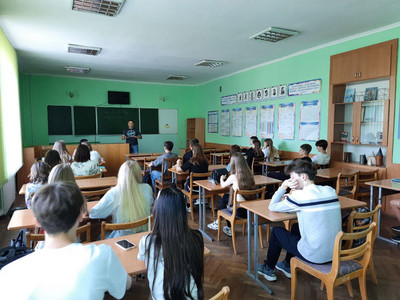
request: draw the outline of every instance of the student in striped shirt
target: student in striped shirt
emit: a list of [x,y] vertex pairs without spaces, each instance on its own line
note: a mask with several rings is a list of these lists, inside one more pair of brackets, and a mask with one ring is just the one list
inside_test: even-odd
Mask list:
[[[262,275],[269,281],[276,281],[275,268],[283,272],[289,278],[291,278],[290,269],[290,259],[294,256],[310,262],[320,264],[328,262],[332,260],[334,244],[337,233],[341,230],[341,215],[340,204],[336,193],[334,189],[328,186],[321,186],[313,184],[317,172],[315,166],[310,162],[298,158],[285,168],[285,172],[290,175],[290,179],[284,181],[272,198],[269,207],[270,211],[283,212],[296,212],[298,221],[298,224],[294,224],[290,232],[283,228],[275,227],[272,232],[267,257],[263,264],[259,264],[258,269],[258,273]],[[282,248],[287,251],[286,258],[281,262],[277,262]],[[288,187],[292,190],[290,194],[284,195]]]

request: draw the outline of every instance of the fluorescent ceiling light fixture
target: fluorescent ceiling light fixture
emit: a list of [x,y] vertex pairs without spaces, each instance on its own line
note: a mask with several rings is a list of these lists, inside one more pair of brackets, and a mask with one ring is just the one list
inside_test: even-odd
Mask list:
[[168,80],[184,80],[189,78],[189,76],[183,75],[170,75],[165,79]]
[[115,0],[111,1],[103,0],[72,0],[72,10],[100,14],[108,16],[116,16],[120,11],[125,0]]
[[68,44],[68,51],[69,53],[80,54],[96,56],[101,52],[102,48],[95,47],[81,46],[83,45]]
[[205,60],[200,61],[194,64],[196,66],[214,67],[218,67],[223,65],[227,63],[226,61],[209,60],[205,59]]
[[258,40],[270,42],[277,42],[290,37],[297,35],[299,32],[275,27],[270,27],[250,37],[249,39],[253,39]]
[[69,66],[65,66],[65,68],[66,72],[73,73],[77,73],[82,74],[90,72],[91,69],[86,67],[77,67]]

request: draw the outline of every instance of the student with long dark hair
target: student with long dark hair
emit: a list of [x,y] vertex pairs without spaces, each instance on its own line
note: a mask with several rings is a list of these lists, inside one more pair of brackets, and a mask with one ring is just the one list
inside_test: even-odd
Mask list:
[[153,231],[148,235],[143,237],[139,244],[138,260],[144,260],[148,271],[148,277],[150,290],[152,295],[152,299],[172,299],[176,300],[185,299],[204,299],[203,283],[204,261],[203,262],[204,245],[203,238],[200,232],[189,227],[187,220],[185,205],[186,202],[183,193],[175,187],[171,187],[161,191],[153,209],[154,221]]
[[50,150],[46,152],[44,161],[49,165],[51,169],[57,165],[61,163],[61,158],[58,151],[54,150]]

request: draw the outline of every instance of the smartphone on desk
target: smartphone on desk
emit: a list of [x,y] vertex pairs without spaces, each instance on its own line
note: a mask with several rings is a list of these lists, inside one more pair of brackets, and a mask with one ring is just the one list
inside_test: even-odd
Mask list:
[[132,249],[136,247],[136,245],[125,239],[118,241],[115,242],[117,246],[118,246],[124,250],[128,250]]

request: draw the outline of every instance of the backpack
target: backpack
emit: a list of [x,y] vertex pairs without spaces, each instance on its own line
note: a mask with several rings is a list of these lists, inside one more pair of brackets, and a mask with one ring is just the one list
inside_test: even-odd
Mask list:
[[18,235],[16,239],[12,239],[9,247],[6,247],[0,250],[0,269],[4,267],[6,265],[22,257],[34,252],[34,250],[30,249],[25,246],[23,237],[24,235],[24,230],[20,230]]
[[[353,226],[357,226],[369,224],[372,222],[373,218],[369,217],[370,218],[359,219],[355,220]],[[348,220],[351,213],[350,211],[349,213],[348,213],[342,217],[342,230],[343,232],[347,232]],[[365,236],[364,238],[358,239],[353,241],[352,248],[358,247],[359,246],[365,242],[366,238]],[[361,207],[356,210],[357,213],[363,213],[370,212],[370,210],[366,207]],[[361,230],[357,230],[353,232],[357,232]]]

